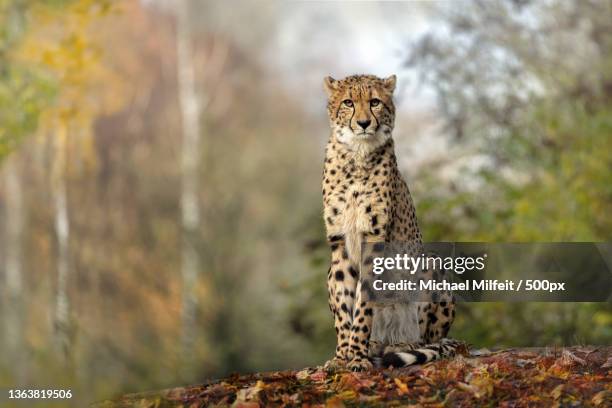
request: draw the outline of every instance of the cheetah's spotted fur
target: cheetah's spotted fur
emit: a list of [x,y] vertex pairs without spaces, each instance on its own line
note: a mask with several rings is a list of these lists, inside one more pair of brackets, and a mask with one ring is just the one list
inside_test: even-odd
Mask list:
[[369,357],[382,356],[383,365],[400,366],[428,361],[453,354],[459,343],[445,338],[455,317],[454,302],[450,297],[434,303],[400,304],[381,306],[362,300],[359,268],[362,242],[414,241],[420,244],[422,240],[409,190],[398,169],[391,134],[394,126],[395,110],[393,99],[396,77],[392,76],[384,79],[369,75],[354,75],[341,80],[326,78],[324,84],[328,97],[327,108],[332,131],[327,145],[322,189],[327,237],[331,250],[331,265],[327,276],[330,308],[334,316],[337,344],[334,358],[326,363],[327,368],[346,366],[350,369],[361,370],[373,367]]

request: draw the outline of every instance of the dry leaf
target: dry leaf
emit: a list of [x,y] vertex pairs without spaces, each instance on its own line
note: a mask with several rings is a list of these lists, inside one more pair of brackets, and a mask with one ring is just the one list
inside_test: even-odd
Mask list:
[[612,406],[612,391],[604,390],[594,395],[591,401],[595,406]]
[[256,402],[240,402],[236,401],[232,406],[234,408],[259,408],[260,406],[260,404]]
[[399,393],[401,395],[407,394],[409,391],[407,385],[398,378],[395,378],[394,381],[397,387],[398,387]]
[[321,370],[319,370],[310,375],[310,379],[317,382],[320,382],[326,379],[327,378],[327,374],[325,371]]
[[558,361],[560,365],[568,367],[568,366],[572,366],[576,364],[585,365],[586,361],[585,360],[578,357],[572,353],[568,350],[563,350],[562,355]]
[[526,367],[528,365],[534,364],[534,361],[525,359],[516,359],[515,362],[516,365],[522,368]]
[[423,396],[419,398],[419,402],[423,404],[427,404],[429,405],[433,403],[439,402],[439,392],[437,392],[433,395],[428,397]]
[[238,390],[236,397],[236,402],[243,402],[251,400],[256,398],[261,390],[265,388],[265,384],[259,379],[254,386],[244,389]]
[[351,390],[346,390],[336,395],[343,400],[351,400],[356,398],[357,394],[355,391]]
[[492,353],[489,349],[485,348],[480,348],[482,349],[471,350],[469,353],[470,356],[484,356],[492,354]]
[[308,377],[309,379],[309,369],[305,369],[296,373],[295,375],[298,380],[306,380]]
[[442,406],[447,406],[452,405],[449,403],[451,403],[458,392],[456,388],[452,389],[447,393],[445,398],[443,402],[442,401]]
[[337,396],[335,396],[330,398],[326,400],[325,407],[328,408],[343,408],[346,406],[345,405],[341,398]]
[[468,392],[474,394],[477,392],[476,388],[473,386],[462,382],[458,382],[457,384],[457,388],[463,391]]
[[551,395],[553,398],[553,399],[557,400],[561,397],[563,390],[564,387],[563,384],[561,384],[556,387],[555,387],[551,393]]

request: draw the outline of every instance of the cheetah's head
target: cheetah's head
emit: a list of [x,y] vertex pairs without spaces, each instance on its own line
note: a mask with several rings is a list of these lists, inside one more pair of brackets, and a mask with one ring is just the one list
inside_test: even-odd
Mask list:
[[382,79],[372,75],[353,75],[341,80],[336,80],[327,76],[324,81],[324,87],[328,95],[328,113],[334,137],[341,143],[346,144],[350,149],[373,150],[389,139],[394,125],[395,109],[392,98],[396,83],[396,75]]

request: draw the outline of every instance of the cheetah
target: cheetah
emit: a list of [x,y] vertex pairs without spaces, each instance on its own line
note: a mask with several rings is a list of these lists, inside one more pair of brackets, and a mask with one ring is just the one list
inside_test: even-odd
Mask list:
[[435,303],[424,302],[400,303],[383,306],[364,299],[361,289],[360,270],[361,249],[363,243],[410,241],[421,244],[422,240],[410,192],[398,169],[392,136],[395,114],[393,98],[396,82],[395,74],[384,79],[369,75],[353,75],[341,80],[325,77],[324,88],[328,96],[327,110],[332,131],[326,146],[322,188],[326,237],[331,250],[331,263],[327,278],[329,306],[333,314],[337,343],[334,357],[324,365],[328,369],[347,368],[354,371],[366,370],[374,367],[372,361],[382,361],[383,366],[399,367],[412,364],[418,364],[455,354],[461,343],[445,338],[455,317],[454,298],[444,298]]

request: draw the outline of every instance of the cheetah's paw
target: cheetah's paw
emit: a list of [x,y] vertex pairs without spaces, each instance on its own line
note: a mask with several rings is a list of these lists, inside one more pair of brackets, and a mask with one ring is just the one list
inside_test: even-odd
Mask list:
[[356,358],[351,361],[348,364],[347,368],[352,371],[367,371],[372,369],[373,368],[373,364],[368,359],[360,358]]
[[343,359],[337,357],[333,357],[333,358],[329,360],[325,363],[324,368],[327,371],[335,371],[343,369],[345,369],[347,364],[347,361]]

